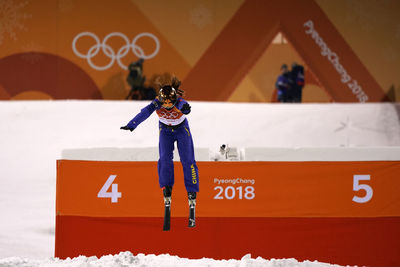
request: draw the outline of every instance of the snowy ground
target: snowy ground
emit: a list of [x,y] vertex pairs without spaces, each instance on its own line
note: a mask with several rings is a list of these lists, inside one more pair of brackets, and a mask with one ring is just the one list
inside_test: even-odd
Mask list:
[[0,266],[38,266],[42,267],[53,266],[70,266],[74,267],[93,266],[107,266],[120,267],[124,266],[157,267],[184,267],[208,267],[212,266],[221,267],[306,267],[340,267],[340,265],[328,264],[315,261],[314,262],[308,261],[299,262],[294,259],[275,259],[267,260],[260,257],[252,258],[250,254],[245,255],[239,260],[232,259],[226,260],[216,260],[207,258],[199,259],[192,259],[180,258],[176,256],[172,256],[167,254],[159,255],[149,255],[139,254],[135,256],[130,252],[122,252],[117,255],[110,255],[104,256],[99,259],[96,257],[86,257],[82,256],[71,259],[61,260],[53,258],[49,258],[44,260],[33,260],[14,257],[12,258],[0,259]]
[[[136,149],[151,151],[147,160],[156,159],[158,139],[157,118],[154,114],[133,132],[121,131],[119,127],[126,124],[146,103],[130,101],[0,101],[0,168],[2,175],[0,182],[0,266],[43,266],[70,265],[74,266],[121,265],[128,263],[134,266],[210,266],[330,266],[311,262],[299,263],[295,260],[271,260],[244,258],[240,260],[216,261],[211,259],[195,260],[182,259],[170,256],[132,255],[128,253],[96,259],[87,257],[61,262],[56,259],[45,259],[54,256],[56,159],[63,157],[92,157],[86,152],[93,148],[100,159],[99,151],[115,151],[102,156],[107,160],[130,160],[125,152]],[[221,144],[226,143],[244,150],[247,160],[310,160],[310,150],[314,152],[313,160],[323,154],[332,155],[324,160],[338,159],[352,151],[354,158],[367,155],[367,160],[379,159],[400,160],[400,142],[399,105],[387,104],[311,104],[295,105],[273,104],[245,104],[192,102],[192,113],[188,116],[199,160],[210,160],[209,155],[217,152]],[[122,151],[119,155],[116,150]]]

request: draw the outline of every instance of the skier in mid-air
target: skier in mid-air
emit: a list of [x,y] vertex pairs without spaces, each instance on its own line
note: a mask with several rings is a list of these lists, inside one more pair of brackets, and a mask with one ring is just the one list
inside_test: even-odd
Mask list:
[[181,163],[182,163],[184,176],[184,183],[188,194],[189,208],[189,227],[195,227],[195,216],[196,194],[199,190],[199,184],[198,169],[195,159],[193,142],[191,133],[186,115],[190,113],[191,107],[182,97],[184,91],[179,88],[181,82],[174,76],[170,84],[160,85],[160,89],[157,97],[148,105],[141,110],[126,126],[122,126],[121,129],[133,131],[136,127],[150,116],[155,110],[159,118],[159,157],[158,166],[159,184],[163,191],[165,208],[164,223],[164,230],[170,230],[170,212],[171,198],[174,181],[174,171],[173,156],[174,144],[176,140]]

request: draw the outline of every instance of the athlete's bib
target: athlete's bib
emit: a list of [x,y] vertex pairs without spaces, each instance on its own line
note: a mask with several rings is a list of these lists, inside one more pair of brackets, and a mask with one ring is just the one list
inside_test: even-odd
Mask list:
[[159,120],[164,124],[171,126],[173,126],[177,125],[181,123],[185,120],[186,117],[185,116],[180,110],[175,107],[171,108],[173,109],[168,110],[162,107],[160,109],[156,111],[157,115],[159,116]]

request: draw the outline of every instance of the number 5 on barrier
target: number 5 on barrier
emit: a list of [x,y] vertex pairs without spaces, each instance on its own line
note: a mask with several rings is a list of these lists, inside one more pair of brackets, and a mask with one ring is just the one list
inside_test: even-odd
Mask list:
[[[122,196],[121,192],[118,192],[118,184],[113,184],[113,182],[115,179],[117,175],[110,175],[106,182],[103,186],[98,193],[97,197],[100,198],[111,198],[111,202],[113,203],[117,203],[118,202],[118,198],[121,198]],[[112,184],[112,188],[111,192],[107,192],[107,191]]]
[[373,194],[373,190],[369,185],[365,184],[361,184],[358,182],[363,181],[369,181],[370,179],[370,175],[354,175],[353,178],[353,191],[365,190],[366,193],[364,197],[360,197],[354,196],[352,200],[355,202],[360,203],[365,203],[372,199]]

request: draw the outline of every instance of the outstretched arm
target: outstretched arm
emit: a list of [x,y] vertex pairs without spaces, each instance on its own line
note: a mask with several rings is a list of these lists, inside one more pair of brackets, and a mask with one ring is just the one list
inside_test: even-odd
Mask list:
[[141,108],[141,112],[136,115],[127,125],[120,128],[120,129],[133,131],[138,125],[144,121],[157,109],[161,106],[161,102],[157,99],[154,99],[151,103],[142,109]]

